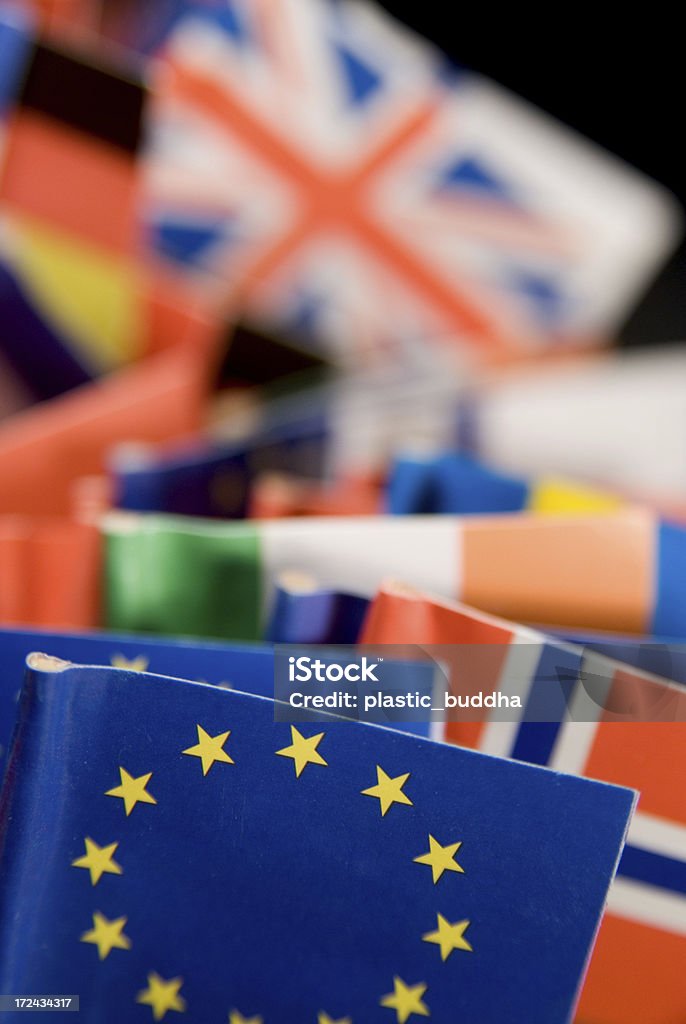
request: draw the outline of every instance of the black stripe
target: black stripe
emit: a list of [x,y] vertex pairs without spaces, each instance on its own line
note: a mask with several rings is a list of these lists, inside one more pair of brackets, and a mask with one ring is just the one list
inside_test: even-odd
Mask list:
[[227,331],[228,350],[219,371],[217,383],[219,387],[234,385],[243,386],[266,386],[288,380],[294,381],[307,378],[308,382],[314,383],[326,375],[330,365],[325,359],[314,353],[303,349],[288,335],[265,330],[255,325],[244,322]]
[[80,59],[37,43],[18,101],[20,105],[59,121],[85,134],[99,139],[132,154],[137,152],[141,136],[142,113],[145,93],[142,84],[86,63]]

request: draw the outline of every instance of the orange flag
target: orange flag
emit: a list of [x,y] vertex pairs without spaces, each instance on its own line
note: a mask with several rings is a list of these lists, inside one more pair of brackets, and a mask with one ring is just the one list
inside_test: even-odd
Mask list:
[[100,535],[95,526],[65,519],[42,518],[18,516],[2,516],[0,520],[0,625],[30,625],[69,629],[95,627],[99,624]]
[[0,513],[67,515],[71,511],[72,487],[77,477],[100,474],[105,471],[107,454],[113,443],[127,440],[149,442],[178,439],[200,428],[207,386],[208,362],[203,348],[184,347],[163,352],[139,364],[23,412],[0,424]]

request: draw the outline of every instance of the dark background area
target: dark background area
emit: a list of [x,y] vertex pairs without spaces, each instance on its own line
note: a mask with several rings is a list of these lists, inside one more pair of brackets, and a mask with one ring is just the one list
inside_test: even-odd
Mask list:
[[[678,52],[680,31],[674,23],[648,12],[633,21],[625,14],[615,19],[598,5],[594,14],[564,7],[535,17],[520,8],[507,15],[490,3],[470,11],[446,0],[381,0],[382,7],[439,45],[457,63],[490,76],[595,141],[669,188],[686,208],[686,150],[683,103],[686,93],[683,52]],[[682,244],[620,331],[621,343],[628,345],[686,340],[686,244]]]

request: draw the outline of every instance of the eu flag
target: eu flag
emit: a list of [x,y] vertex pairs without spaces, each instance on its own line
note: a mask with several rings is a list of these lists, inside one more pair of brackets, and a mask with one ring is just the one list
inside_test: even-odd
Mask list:
[[633,804],[631,791],[443,745],[374,726],[325,718],[316,725],[274,723],[274,702],[248,694],[112,668],[86,668],[33,654],[3,795],[0,911],[0,992],[78,995],[83,1022],[160,1021],[236,1024],[411,1024],[425,1017],[437,1022],[561,1024],[569,1019]]
[[0,778],[17,716],[18,700],[27,656],[33,651],[47,649],[62,659],[95,665],[112,666],[142,672],[146,671],[195,680],[270,697],[274,694],[274,657],[272,645],[226,644],[139,635],[135,637],[103,632],[79,633],[0,628]]
[[[274,694],[275,655],[273,644],[232,644],[184,639],[161,638],[148,635],[129,636],[104,632],[78,633],[4,629],[0,627],[0,779],[3,772],[8,748],[17,717],[18,699],[26,658],[32,651],[48,649],[61,659],[93,665],[101,665],[188,679],[271,698]],[[401,671],[403,683],[410,693],[413,689],[430,692],[434,676],[433,666],[427,662],[394,662]],[[402,729],[420,735],[429,735],[429,720],[416,722],[402,721]],[[335,595],[342,606],[357,599],[344,595]],[[301,617],[299,601],[291,618]],[[295,638],[294,642],[307,643],[307,638]]]

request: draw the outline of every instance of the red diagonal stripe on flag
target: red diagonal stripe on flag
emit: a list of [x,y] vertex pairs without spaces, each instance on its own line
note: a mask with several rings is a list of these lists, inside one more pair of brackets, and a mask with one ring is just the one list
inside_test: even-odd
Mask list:
[[167,66],[169,71],[166,94],[186,104],[191,103],[232,131],[253,154],[279,174],[285,176],[301,195],[303,211],[297,221],[256,258],[237,287],[238,293],[246,298],[303,243],[321,230],[323,223],[362,241],[406,283],[440,312],[448,328],[498,348],[505,347],[508,340],[500,328],[451,283],[445,282],[383,225],[375,220],[365,203],[364,187],[392,157],[428,129],[438,112],[436,103],[427,103],[412,114],[355,169],[342,174],[313,166],[233,94],[199,72],[178,66],[172,59]]

